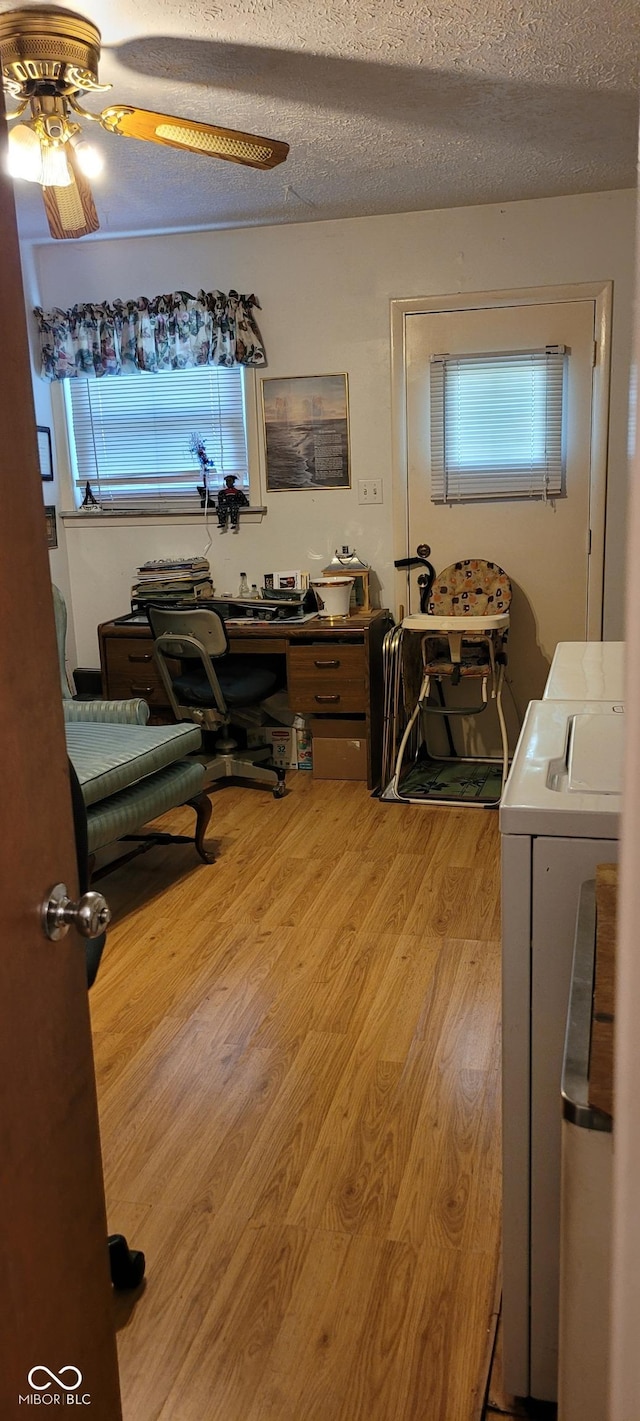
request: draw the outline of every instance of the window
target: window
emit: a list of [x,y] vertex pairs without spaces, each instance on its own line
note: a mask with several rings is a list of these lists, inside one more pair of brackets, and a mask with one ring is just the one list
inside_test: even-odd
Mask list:
[[547,499],[564,493],[564,455],[563,418],[566,348],[556,346],[538,351],[450,356],[438,355],[431,357],[431,501],[436,502],[526,497]]
[[87,479],[105,507],[161,511],[169,507],[174,511],[195,511],[199,507],[196,485],[203,482],[200,467],[189,447],[192,434],[201,435],[214,466],[207,474],[210,488],[221,487],[226,474],[236,474],[239,488],[249,491],[244,367],[207,366],[161,374],[143,374],[93,380],[74,379],[63,383],[77,503],[81,502]]

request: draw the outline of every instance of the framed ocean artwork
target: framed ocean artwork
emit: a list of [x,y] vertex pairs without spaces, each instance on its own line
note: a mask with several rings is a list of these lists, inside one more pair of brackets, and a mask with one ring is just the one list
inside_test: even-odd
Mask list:
[[306,491],[347,489],[351,486],[349,438],[348,387],[347,374],[266,378],[261,381],[266,473],[267,491]]

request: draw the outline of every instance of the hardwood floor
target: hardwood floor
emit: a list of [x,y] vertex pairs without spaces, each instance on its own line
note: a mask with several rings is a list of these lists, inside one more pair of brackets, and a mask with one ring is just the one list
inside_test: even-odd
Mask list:
[[[488,812],[379,804],[360,783],[320,782],[301,772],[290,776],[291,794],[277,803],[265,792],[227,786],[214,796],[211,828],[218,856],[213,867],[202,866],[190,846],[158,849],[111,875],[104,885],[115,919],[91,1001],[110,1229],[123,1231],[148,1254],[147,1284],[137,1301],[119,1300],[119,1344],[125,1421],[476,1421],[481,1416],[495,1326],[500,1204],[499,1133],[499,911],[497,815]],[[167,817],[176,832],[191,832],[189,810]]]

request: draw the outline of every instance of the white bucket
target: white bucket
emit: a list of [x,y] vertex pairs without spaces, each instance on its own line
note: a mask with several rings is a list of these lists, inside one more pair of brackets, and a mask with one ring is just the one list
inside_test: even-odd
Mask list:
[[351,592],[355,579],[348,577],[328,577],[311,581],[318,605],[318,610],[321,617],[335,618],[348,616]]

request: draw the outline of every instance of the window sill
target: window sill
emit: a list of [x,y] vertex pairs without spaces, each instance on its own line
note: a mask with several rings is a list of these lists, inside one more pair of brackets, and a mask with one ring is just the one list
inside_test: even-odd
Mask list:
[[[132,510],[128,511],[124,510],[115,511],[102,509],[94,512],[75,510],[62,511],[59,515],[65,527],[90,526],[101,526],[107,523],[113,526],[129,526],[137,524],[164,525],[168,524],[189,526],[195,522],[200,523],[204,522],[204,510],[200,509],[189,512],[184,511]],[[241,520],[247,519],[251,522],[261,522],[268,510],[266,506],[251,506],[239,509]],[[210,507],[208,515],[209,526],[213,529],[217,528],[217,517],[214,509]]]

